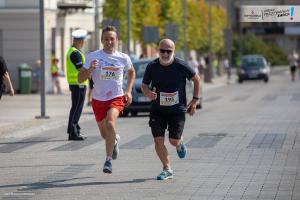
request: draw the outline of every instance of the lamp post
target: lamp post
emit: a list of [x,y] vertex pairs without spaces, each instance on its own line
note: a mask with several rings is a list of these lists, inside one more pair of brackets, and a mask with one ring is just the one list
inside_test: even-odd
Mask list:
[[212,51],[213,46],[212,35],[212,1],[210,0],[209,2],[208,19],[208,29],[209,45],[209,49],[208,62],[209,62],[206,69],[205,68],[205,72],[204,81],[207,82],[212,82],[212,55],[213,49]]
[[41,119],[49,118],[49,116],[46,116],[46,109],[45,102],[46,98],[45,91],[45,52],[44,27],[44,0],[40,0],[39,7],[39,11],[40,17],[39,15],[40,23],[40,51],[41,69],[41,89],[40,93],[41,97],[41,114],[40,116],[36,116],[36,118]]
[[95,0],[95,28],[94,26],[95,31],[94,29],[95,35],[95,47],[94,45],[95,50],[99,49],[100,42],[99,39],[99,32],[98,28],[99,22],[99,0]]
[[183,17],[183,45],[184,59],[186,62],[187,58],[187,53],[186,38],[186,17],[187,19],[186,12],[186,0],[182,0]]
[[130,37],[131,25],[131,15],[130,11],[131,5],[130,6],[131,2],[130,0],[127,0],[127,50],[129,55],[130,53],[130,39],[131,35]]

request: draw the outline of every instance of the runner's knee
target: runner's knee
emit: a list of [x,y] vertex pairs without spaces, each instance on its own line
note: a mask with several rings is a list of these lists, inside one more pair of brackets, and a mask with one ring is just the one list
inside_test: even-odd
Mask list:
[[176,146],[176,147],[180,145],[181,140],[179,139],[174,139],[170,138],[169,141],[171,145]]

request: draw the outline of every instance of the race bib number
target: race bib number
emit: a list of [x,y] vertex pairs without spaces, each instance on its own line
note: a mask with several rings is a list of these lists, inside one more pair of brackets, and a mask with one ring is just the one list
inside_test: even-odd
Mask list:
[[122,71],[118,68],[112,67],[103,67],[101,70],[100,79],[103,80],[118,80],[120,76],[121,72]]
[[178,91],[171,93],[160,92],[160,106],[171,106],[175,105],[179,103],[179,100]]

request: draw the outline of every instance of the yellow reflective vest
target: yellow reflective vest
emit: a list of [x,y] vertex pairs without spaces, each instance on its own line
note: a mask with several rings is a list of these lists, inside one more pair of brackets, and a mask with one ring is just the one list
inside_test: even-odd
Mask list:
[[79,51],[79,50],[74,47],[72,47],[68,50],[67,55],[67,80],[70,86],[71,85],[88,85],[88,80],[85,81],[79,84],[78,81],[78,77],[79,71],[76,67],[72,62],[70,57],[73,52],[78,51],[80,54],[82,58],[83,64],[85,63],[85,58],[84,54]]

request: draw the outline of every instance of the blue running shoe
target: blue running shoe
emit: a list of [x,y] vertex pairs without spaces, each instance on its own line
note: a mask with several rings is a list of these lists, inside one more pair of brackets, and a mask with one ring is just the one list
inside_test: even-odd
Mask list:
[[117,159],[119,153],[119,149],[120,135],[118,134],[116,134],[115,143],[112,156],[112,159],[115,160]]
[[157,176],[157,180],[163,180],[172,179],[173,177],[173,171],[168,169],[165,169]]
[[111,174],[112,172],[112,166],[111,161],[107,160],[104,164],[103,171],[105,173],[107,173]]
[[186,147],[183,143],[182,141],[179,147],[179,149],[177,149],[177,153],[180,159],[186,158],[185,157],[187,152],[187,148]]

